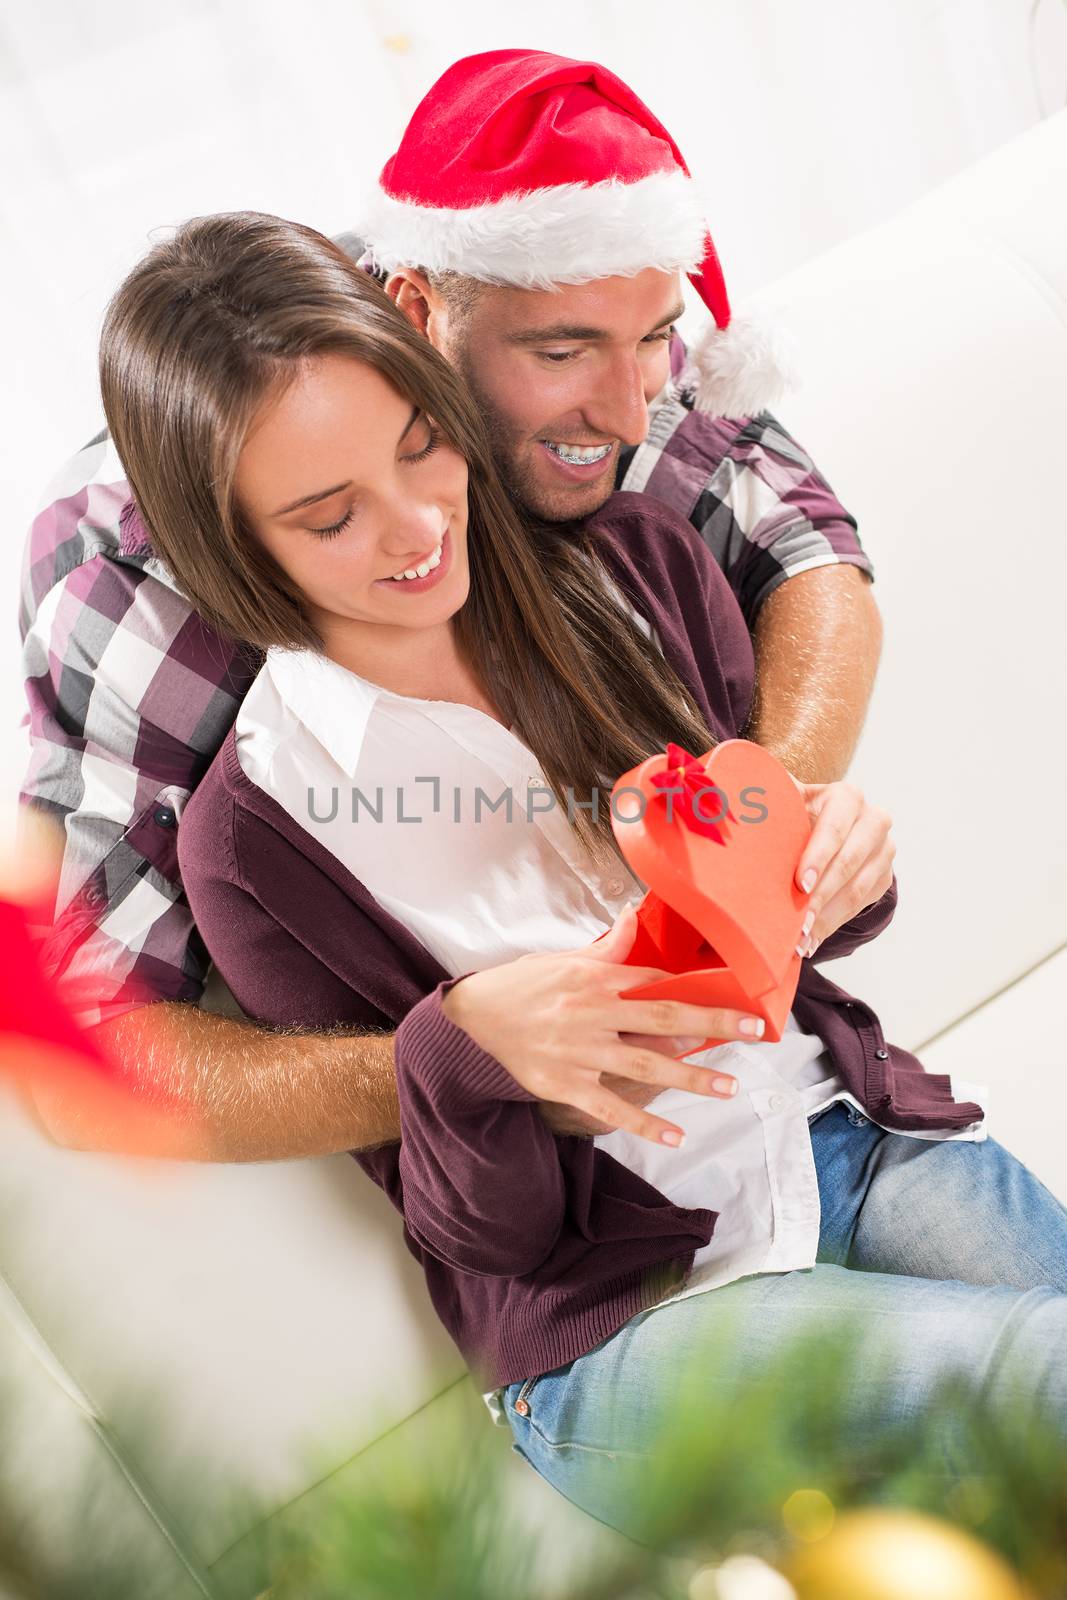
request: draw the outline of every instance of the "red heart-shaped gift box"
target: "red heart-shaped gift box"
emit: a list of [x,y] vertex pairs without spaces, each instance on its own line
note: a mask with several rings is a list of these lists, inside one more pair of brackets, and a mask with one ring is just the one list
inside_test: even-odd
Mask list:
[[[670,998],[706,1006],[741,1008],[765,1019],[764,1040],[779,1041],[795,994],[801,964],[796,950],[809,897],[795,884],[795,871],[812,829],[803,797],[786,768],[757,743],[732,738],[697,759],[674,744],[626,772],[612,788],[612,831],[625,858],[648,892],[637,908],[638,929],[626,964],[660,968],[672,976],[621,992],[626,998]],[[707,1038],[700,1049],[725,1042]]]

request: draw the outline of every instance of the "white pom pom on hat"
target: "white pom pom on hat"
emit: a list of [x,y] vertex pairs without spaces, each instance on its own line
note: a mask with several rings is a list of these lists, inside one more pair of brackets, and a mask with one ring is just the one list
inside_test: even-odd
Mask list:
[[535,290],[635,274],[648,268],[685,272],[715,320],[695,341],[682,382],[692,388],[696,407],[720,416],[750,415],[773,403],[790,380],[779,340],[756,319],[733,317],[704,207],[681,153],[664,127],[618,77],[597,64],[526,50],[500,50],[464,58],[448,68],[419,104],[355,225],[378,267],[387,272],[403,266],[460,273],[488,282]]
[[695,408],[712,414],[729,417],[748,417],[775,406],[785,392],[799,386],[793,347],[784,329],[765,313],[733,314],[725,332],[712,323],[693,345],[677,386],[692,392]]

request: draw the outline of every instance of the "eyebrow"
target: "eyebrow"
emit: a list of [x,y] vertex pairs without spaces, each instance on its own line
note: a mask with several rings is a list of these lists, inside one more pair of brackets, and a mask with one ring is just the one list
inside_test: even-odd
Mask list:
[[[519,345],[532,345],[550,342],[582,342],[605,341],[610,337],[604,328],[563,323],[558,323],[541,328],[516,332],[506,336],[507,342]],[[684,313],[685,305],[679,305],[652,328],[648,334],[654,333],[678,321]]]
[[[326,499],[350,487],[351,479],[324,490],[314,492],[300,498],[271,514],[272,518],[278,518]],[[397,441],[398,445],[403,442],[419,414],[421,408],[416,405],[412,409],[404,428]]]

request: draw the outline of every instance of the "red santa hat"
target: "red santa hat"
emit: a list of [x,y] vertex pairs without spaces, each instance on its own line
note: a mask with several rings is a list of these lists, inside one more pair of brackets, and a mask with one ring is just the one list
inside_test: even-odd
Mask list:
[[537,290],[637,273],[649,267],[685,271],[715,321],[694,344],[684,379],[699,409],[726,416],[749,415],[774,402],[784,382],[768,330],[732,315],[722,271],[699,195],[681,153],[666,129],[619,78],[598,64],[527,50],[500,50],[463,58],[443,73],[418,106],[356,225],[378,268],[388,272],[407,265],[431,272],[453,271],[487,282]]

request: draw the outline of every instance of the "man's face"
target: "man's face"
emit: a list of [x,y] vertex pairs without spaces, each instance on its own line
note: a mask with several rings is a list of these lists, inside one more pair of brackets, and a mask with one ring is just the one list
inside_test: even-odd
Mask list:
[[477,400],[489,430],[498,468],[514,499],[548,522],[584,518],[604,503],[613,490],[620,447],[641,443],[648,431],[648,405],[670,378],[669,341],[672,325],[684,310],[678,274],[648,268],[634,277],[612,277],[544,292],[482,285],[472,305],[457,316],[430,289],[425,332],[458,370]]

